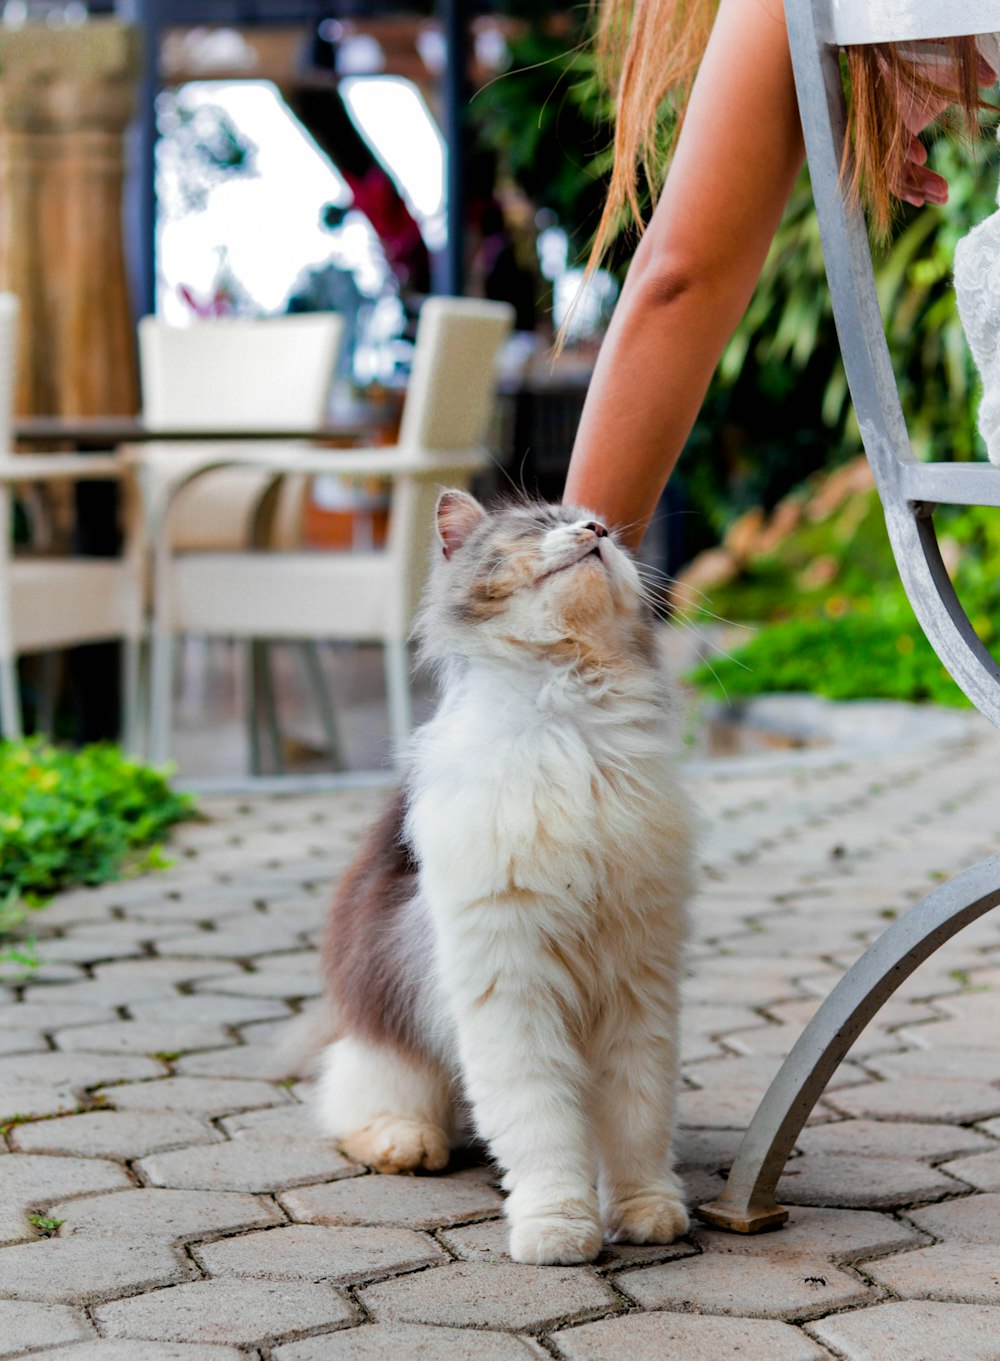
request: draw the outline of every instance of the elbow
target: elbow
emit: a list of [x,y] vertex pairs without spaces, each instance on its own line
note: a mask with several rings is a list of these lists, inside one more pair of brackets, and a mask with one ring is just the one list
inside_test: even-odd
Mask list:
[[633,260],[626,283],[626,291],[631,294],[634,305],[655,310],[672,307],[699,292],[706,281],[706,273],[694,261],[673,253],[666,255],[645,250],[641,246]]

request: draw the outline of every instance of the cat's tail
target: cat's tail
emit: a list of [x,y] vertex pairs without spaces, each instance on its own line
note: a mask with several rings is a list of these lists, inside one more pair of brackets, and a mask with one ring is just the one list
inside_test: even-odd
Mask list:
[[323,1051],[339,1037],[340,1031],[338,1019],[327,996],[312,1003],[283,1027],[270,1053],[263,1062],[261,1075],[273,1081],[282,1081],[313,1076],[319,1058]]

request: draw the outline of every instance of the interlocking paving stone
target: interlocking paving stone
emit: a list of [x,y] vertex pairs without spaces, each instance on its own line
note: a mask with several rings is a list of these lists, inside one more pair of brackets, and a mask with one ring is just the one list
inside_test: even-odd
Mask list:
[[[681,1125],[703,1128],[728,1129],[745,1131],[758,1106],[763,1090],[750,1087],[714,1087],[706,1090],[681,1090],[678,1099],[678,1120]],[[821,1106],[810,1117],[810,1122],[823,1117]]]
[[402,1361],[478,1361],[541,1361],[548,1354],[531,1339],[477,1329],[465,1330],[417,1325],[399,1327],[367,1325],[284,1345],[273,1350],[274,1361],[386,1361],[389,1357]]
[[779,1202],[786,1200],[793,1204],[823,1204],[877,1210],[889,1210],[898,1204],[912,1204],[918,1200],[935,1200],[962,1190],[961,1185],[925,1163],[908,1158],[874,1158],[835,1153],[805,1153],[787,1163],[776,1193]]
[[222,1026],[193,1021],[154,1021],[143,1022],[119,1020],[94,1026],[77,1027],[56,1033],[55,1042],[60,1049],[66,1051],[87,1051],[144,1054],[169,1053],[211,1049],[231,1042],[231,1038]]
[[785,1323],[755,1319],[737,1319],[668,1313],[658,1313],[610,1319],[562,1330],[551,1337],[558,1355],[568,1361],[654,1361],[676,1358],[680,1361],[721,1361],[728,1357],[744,1358],[748,1361],[822,1361],[828,1354],[795,1328]]
[[349,1283],[395,1272],[404,1272],[450,1260],[430,1236],[403,1229],[322,1226],[298,1224],[223,1240],[193,1248],[194,1255],[209,1276],[325,1280]]
[[17,1301],[0,1300],[0,1357],[21,1356],[33,1349],[51,1347],[57,1344],[94,1336],[94,1331],[81,1309],[74,1309],[66,1306]]
[[1000,1304],[1000,1263],[995,1245],[948,1243],[889,1257],[863,1266],[865,1273],[903,1298],[923,1298],[981,1304]]
[[115,1019],[115,1014],[111,1006],[92,1004],[77,1004],[65,1003],[61,1000],[64,989],[47,989],[49,1001],[23,1002],[3,1008],[4,1030],[35,1029],[44,1033],[75,1025],[87,1025]]
[[0,1164],[0,1203],[5,1209],[42,1207],[67,1197],[134,1186],[133,1182],[125,1168],[114,1162],[90,1158],[55,1157],[25,1154],[4,1159]]
[[196,1149],[182,1149],[149,1157],[137,1164],[137,1171],[153,1185],[194,1189],[270,1192],[337,1178],[357,1176],[362,1169],[339,1153],[330,1142],[317,1139],[291,1142],[285,1138],[246,1133],[224,1143],[205,1145]]
[[[97,980],[109,989],[115,984],[132,988],[132,999],[139,1001],[151,1000],[154,995],[150,984],[170,985],[188,984],[202,978],[241,973],[241,967],[232,959],[205,959],[197,957],[178,958],[161,956],[95,966],[93,972]],[[146,993],[141,990],[144,984],[150,989]],[[180,951],[171,951],[173,956]]]
[[863,1117],[949,1123],[968,1123],[1000,1115],[1000,1087],[981,1082],[957,1079],[952,1080],[912,1079],[894,1079],[829,1093],[825,1099],[831,1106],[845,1114]]
[[19,1152],[74,1154],[124,1159],[138,1158],[157,1151],[218,1141],[220,1136],[204,1121],[184,1113],[161,1113],[96,1111],[84,1114],[23,1124],[13,1128],[9,1136],[12,1147]]
[[122,1361],[245,1361],[247,1353],[232,1347],[194,1344],[146,1342],[132,1339],[126,1341],[106,1339],[64,1347],[51,1354],[59,1361],[115,1361],[115,1357]]
[[183,1076],[192,1076],[234,1078],[266,1078],[272,1076],[275,1056],[274,1045],[240,1044],[230,1044],[226,1047],[184,1055],[175,1061],[172,1065],[176,1074]]
[[282,1222],[282,1217],[273,1204],[263,1197],[234,1192],[195,1192],[155,1188],[138,1188],[125,1195],[103,1195],[51,1205],[48,1213],[64,1220],[60,1233],[61,1238],[79,1234],[89,1236],[112,1236],[127,1235],[131,1238],[151,1237],[167,1242],[187,1240],[217,1233],[260,1228]]
[[316,1186],[307,1186],[281,1193],[277,1199],[292,1219],[308,1223],[332,1224],[395,1224],[414,1229],[423,1229],[498,1216],[502,1211],[502,1199],[478,1171],[430,1177],[406,1177],[369,1175]]
[[851,1361],[935,1361],[996,1361],[1000,1358],[1000,1308],[925,1301],[904,1301],[882,1304],[862,1311],[838,1314],[809,1326],[810,1333]]
[[948,1242],[980,1244],[994,1244],[1000,1247],[1000,1193],[972,1196],[907,1212],[907,1217],[921,1229]]
[[943,1164],[941,1170],[947,1172],[979,1190],[993,1192],[1000,1191],[1000,1148],[993,1152],[976,1154],[972,1156],[957,1159]]
[[136,1079],[161,1076],[165,1071],[162,1064],[150,1058],[135,1056],[112,1056],[90,1053],[73,1055],[61,1052],[13,1056],[0,1059],[0,1118],[34,1109],[27,1101],[28,1095],[48,1090],[54,1095],[72,1092],[123,1079]]
[[249,958],[285,950],[301,949],[301,943],[296,934],[277,921],[273,921],[254,912],[245,920],[229,917],[225,919],[222,930],[205,931],[169,937],[157,942],[159,953],[165,957],[181,955],[211,959],[228,958]]
[[778,1258],[811,1256],[840,1263],[887,1252],[920,1246],[927,1242],[926,1237],[888,1215],[867,1211],[791,1206],[789,1210],[789,1218],[779,1230],[761,1235],[746,1235],[720,1232],[696,1226],[691,1236],[706,1252]]
[[[996,1078],[1000,1069],[997,1060],[996,1047],[979,1049],[934,1045],[930,1048],[908,1049],[900,1052],[882,1054],[869,1060],[867,1066],[878,1075],[885,1078],[952,1079],[960,1077],[989,1083]],[[921,1044],[925,1035],[929,1038],[934,1029],[933,1025],[914,1027],[900,1033]]]
[[[761,1097],[781,1065],[781,1056],[760,1056],[730,1057],[711,1059],[685,1066],[685,1076],[699,1087],[714,1093],[721,1088],[729,1090],[748,1088]],[[831,1079],[826,1090],[831,1091],[863,1081],[866,1075],[854,1064],[843,1062]]]
[[288,1339],[320,1328],[348,1324],[357,1319],[353,1306],[329,1285],[298,1281],[268,1281],[215,1279],[190,1283],[96,1306],[91,1315],[104,1336],[261,1346],[278,1339]]
[[136,1002],[130,1006],[130,1013],[135,1020],[143,1021],[186,1022],[192,1021],[233,1027],[253,1022],[289,1017],[289,1008],[279,1000],[264,998],[259,999],[199,993],[165,1001]]
[[211,979],[195,984],[195,991],[200,994],[206,992],[268,998],[300,998],[317,996],[323,990],[317,960],[312,956],[312,965],[298,969],[280,970],[267,967],[218,980]]
[[208,1117],[225,1115],[244,1109],[281,1104],[289,1099],[284,1091],[267,1082],[235,1079],[206,1079],[194,1077],[174,1077],[155,1082],[132,1083],[99,1089],[98,1094],[118,1110],[178,1110],[198,1113]]
[[360,1290],[357,1296],[376,1322],[428,1323],[456,1327],[481,1327],[516,1330],[540,1328],[620,1307],[619,1297],[585,1268],[552,1266],[542,1271],[533,1267],[504,1263],[488,1264],[456,1263],[392,1280]]
[[616,1284],[629,1297],[645,1307],[655,1309],[696,1308],[699,1312],[782,1319],[816,1317],[830,1310],[870,1300],[873,1292],[862,1282],[811,1254],[770,1260],[743,1254],[708,1254],[617,1275]]
[[[508,1248],[510,1227],[506,1220],[492,1220],[441,1231],[439,1235],[442,1242],[461,1259],[471,1261],[510,1261]],[[690,1243],[682,1239],[668,1245],[635,1246],[624,1244],[605,1243],[595,1265],[601,1270],[615,1270],[693,1255],[696,1250]]]
[[28,1029],[0,1030],[0,1055],[8,1055],[47,1051],[49,1047],[44,1035],[40,1032],[34,1032]]
[[933,1159],[937,1160],[995,1148],[992,1141],[980,1133],[954,1125],[889,1121],[849,1120],[832,1122],[802,1131],[797,1143],[802,1152],[811,1154],[840,1153],[873,1158]]
[[196,1274],[192,1264],[169,1246],[153,1242],[102,1242],[97,1252],[89,1238],[56,1238],[0,1249],[0,1295],[13,1298],[32,1299],[56,1303],[73,1303],[117,1296],[189,1279]]
[[[284,1105],[247,1111],[220,1119],[218,1123],[220,1128],[231,1135],[244,1131],[275,1137],[284,1137],[296,1140],[315,1140],[321,1133],[315,1120],[313,1107],[297,1102],[290,1102]],[[333,1141],[327,1140],[329,1147]]]

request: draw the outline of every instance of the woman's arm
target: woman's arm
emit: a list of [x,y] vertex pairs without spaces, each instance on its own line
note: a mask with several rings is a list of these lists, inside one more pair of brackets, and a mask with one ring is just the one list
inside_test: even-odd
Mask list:
[[621,530],[631,547],[638,544],[693,424],[722,351],[746,308],[804,156],[781,0],[722,0],[660,200],[634,258],[595,368],[573,451],[565,493],[566,502],[589,508]]

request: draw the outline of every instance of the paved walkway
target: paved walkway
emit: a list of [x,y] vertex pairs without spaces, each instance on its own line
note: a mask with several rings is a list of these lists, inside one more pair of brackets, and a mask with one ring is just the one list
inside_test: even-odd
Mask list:
[[[330,885],[383,796],[376,791],[205,804],[210,820],[180,829],[174,868],[130,883],[67,894],[43,913],[45,965],[29,985],[0,991],[0,1184],[0,1356],[196,1361],[252,1356],[285,1361],[520,1361],[547,1356],[573,1361],[851,1358],[856,1361],[985,1361],[1000,1354],[1000,921],[987,917],[925,964],[858,1043],[805,1130],[780,1191],[795,1208],[784,1231],[749,1240],[698,1229],[673,1247],[609,1249],[594,1268],[528,1268],[506,1259],[499,1198],[487,1169],[469,1166],[434,1179],[368,1176],[310,1132],[305,1090],[262,1080],[261,1062],[288,1015],[317,990],[315,943]],[[712,1196],[768,1078],[825,992],[873,935],[937,882],[1000,847],[996,786],[1000,740],[978,726],[966,744],[816,766],[808,759],[697,771],[694,784],[707,816],[704,889],[697,906],[687,996],[680,1158],[694,1202]]]

